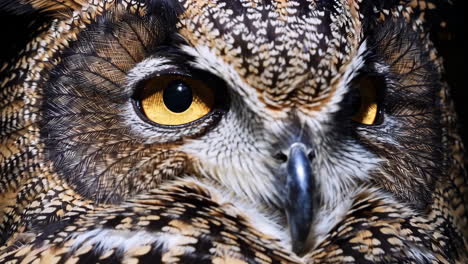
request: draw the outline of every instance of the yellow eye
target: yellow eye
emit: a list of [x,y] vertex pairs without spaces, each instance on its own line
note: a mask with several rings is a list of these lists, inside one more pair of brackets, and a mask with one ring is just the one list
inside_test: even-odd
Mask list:
[[179,125],[186,124],[201,118],[211,112],[215,103],[214,91],[201,81],[178,75],[160,75],[145,82],[140,98],[140,106],[147,118],[156,123],[163,125]]
[[357,112],[351,117],[355,121],[365,125],[372,125],[378,122],[379,107],[378,96],[378,85],[380,85],[380,81],[376,78],[370,77],[362,77],[357,80],[357,84],[359,88],[360,96],[359,104]]

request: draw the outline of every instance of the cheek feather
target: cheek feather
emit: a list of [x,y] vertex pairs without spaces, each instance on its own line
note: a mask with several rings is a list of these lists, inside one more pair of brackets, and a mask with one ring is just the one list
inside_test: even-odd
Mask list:
[[[4,34],[15,52],[0,55],[4,63],[0,68],[0,263],[100,263],[284,263],[467,263],[466,175],[463,163],[463,148],[457,132],[456,116],[441,64],[428,33],[435,32],[444,13],[444,1],[296,0],[90,0],[0,0],[1,19],[9,32],[16,31],[16,20],[25,25],[22,39],[17,42],[15,34]],[[361,77],[376,77],[379,86],[362,81]]]
[[[217,126],[203,137],[186,141],[184,145],[180,147],[181,151],[188,153],[194,162],[196,171],[207,178],[215,180],[232,189],[236,193],[245,195],[252,201],[262,200],[277,203],[279,198],[276,193],[271,191],[275,189],[275,184],[276,180],[271,172],[271,168],[275,162],[270,158],[269,151],[268,134],[263,134],[262,124],[255,121],[259,119],[253,114],[234,106],[233,108],[239,109],[228,112]],[[241,120],[249,120],[249,122],[245,122]]]

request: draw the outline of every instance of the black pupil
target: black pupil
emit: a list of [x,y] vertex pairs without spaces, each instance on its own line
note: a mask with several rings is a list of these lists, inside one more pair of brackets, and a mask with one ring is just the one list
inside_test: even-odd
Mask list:
[[184,82],[180,80],[175,80],[170,83],[165,89],[163,93],[163,99],[164,103],[169,110],[176,113],[180,113],[185,111],[189,108],[192,103],[193,97],[192,93],[192,89]]
[[351,109],[350,107],[351,111],[352,109],[351,116],[353,116],[359,113],[363,102],[362,103],[361,91],[358,90],[356,94],[355,92],[351,97]]

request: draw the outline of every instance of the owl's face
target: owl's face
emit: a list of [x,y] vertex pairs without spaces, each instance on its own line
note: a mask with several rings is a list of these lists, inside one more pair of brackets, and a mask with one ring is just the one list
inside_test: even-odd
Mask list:
[[437,94],[441,91],[440,76],[429,73],[434,71],[433,55],[420,40],[418,30],[410,27],[403,16],[382,21],[373,16],[371,3],[350,1],[172,1],[151,0],[143,3],[107,3],[82,25],[67,21],[58,21],[52,28],[66,43],[58,51],[45,49],[44,54],[51,53],[50,75],[44,78],[41,103],[42,119],[41,135],[46,151],[46,156],[57,173],[81,195],[99,202],[115,203],[156,187],[162,182],[179,177],[195,177],[264,208],[282,223],[311,222],[295,232],[310,232],[309,240],[325,235],[350,205],[350,199],[359,188],[373,184],[419,209],[425,208],[433,181],[441,146]]

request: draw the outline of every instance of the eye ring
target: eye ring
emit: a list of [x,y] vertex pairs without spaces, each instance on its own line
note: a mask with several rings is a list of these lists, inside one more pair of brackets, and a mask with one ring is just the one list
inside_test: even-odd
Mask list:
[[[135,87],[135,91],[132,97],[132,101],[136,114],[144,121],[154,126],[169,129],[175,129],[184,128],[206,122],[215,123],[227,110],[227,101],[225,90],[225,83],[217,77],[202,71],[195,70],[193,74],[179,73],[170,72],[154,75],[139,82]],[[177,96],[185,93],[189,95],[185,102],[181,102]],[[168,101],[176,104],[174,106],[167,105]],[[151,87],[155,81],[157,86]],[[172,89],[172,95],[167,91]],[[187,88],[192,89],[187,93]],[[195,107],[197,111],[192,111]],[[164,119],[169,121],[164,123]]]
[[213,120],[213,124],[214,124],[227,112],[223,109],[216,108],[213,111],[202,117],[196,120],[184,124],[176,125],[166,125],[157,123],[151,120],[147,117],[146,117],[142,111],[141,105],[137,100],[133,100],[133,106],[137,115],[139,118],[147,123],[151,124],[153,126],[162,128],[167,129],[175,130],[182,129],[195,126],[202,124],[206,122],[212,122],[209,120]]

